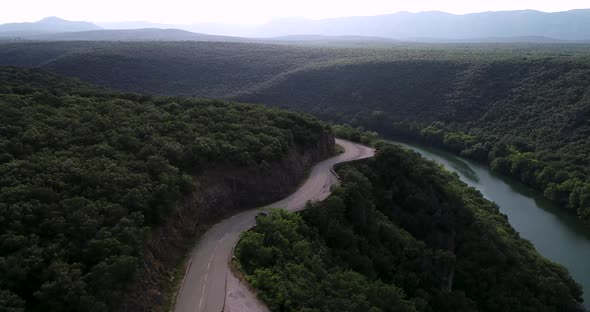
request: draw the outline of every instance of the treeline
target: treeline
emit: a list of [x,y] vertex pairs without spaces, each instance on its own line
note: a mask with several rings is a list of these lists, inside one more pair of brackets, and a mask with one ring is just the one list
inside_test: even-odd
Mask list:
[[[568,145],[564,145],[576,137],[563,138],[562,150],[543,149],[524,138],[507,135],[502,137],[494,136],[470,134],[479,132],[474,130],[467,133],[442,122],[434,122],[430,124],[420,124],[415,122],[397,121],[391,117],[389,126],[381,128],[383,135],[402,140],[417,142],[444,149],[485,164],[489,164],[492,171],[511,177],[541,193],[547,198],[557,203],[586,221],[590,220],[590,166],[586,157],[589,146],[583,137],[577,138],[578,142]],[[362,122],[368,127],[373,129],[371,118]],[[564,148],[570,149],[569,154],[561,154]],[[587,129],[577,129],[581,133],[586,133]],[[582,146],[571,146],[577,143]]]
[[[426,126],[408,122],[398,122],[391,118],[389,122],[389,127],[381,129],[384,134],[401,140],[412,141],[437,147],[456,153],[479,162],[489,164],[493,171],[513,178],[541,193],[547,198],[570,210],[584,220],[590,220],[590,182],[588,178],[589,168],[585,166],[573,166],[560,159],[551,163],[540,158],[535,149],[522,140],[506,139],[491,143],[475,136],[459,131],[450,129],[444,123],[436,122]],[[378,137],[377,133],[367,131],[347,125],[332,126],[335,136],[366,144],[374,144]],[[363,122],[370,127],[375,126],[370,119]]]
[[237,247],[237,257],[248,281],[258,290],[261,297],[273,311],[554,311],[581,311],[581,289],[563,268],[541,257],[530,243],[520,238],[496,205],[484,199],[480,193],[459,181],[458,177],[449,174],[433,163],[423,159],[417,154],[393,145],[382,145],[375,158],[346,165],[338,169],[342,182],[325,201],[312,204],[299,215],[274,209],[268,216],[259,216],[256,227],[244,235]]
[[355,128],[348,125],[333,125],[332,130],[335,136],[339,138],[346,139],[351,141],[360,143],[371,146],[375,144],[379,137],[378,133],[374,132],[366,131],[360,128]]
[[260,106],[231,103],[220,101],[110,93],[82,83],[34,70],[0,67],[0,212],[0,311],[111,311],[116,309],[127,288],[134,281],[138,266],[142,261],[142,250],[151,230],[169,217],[184,201],[193,188],[194,180],[204,168],[257,166],[263,170],[295,148],[301,150],[318,145],[327,127],[310,116]]
[[558,203],[562,206],[577,214],[584,220],[590,220],[590,168],[586,164],[586,160],[581,161],[567,160],[568,157],[583,157],[587,155],[584,150],[577,150],[578,155],[563,155],[554,158],[544,153],[552,154],[554,151],[537,151],[535,147],[525,141],[516,139],[508,139],[498,140],[493,143],[461,132],[450,130],[440,123],[435,123],[419,131],[419,139],[423,142],[450,150],[472,159],[489,164],[493,171],[515,178],[526,185],[544,194],[545,197]]

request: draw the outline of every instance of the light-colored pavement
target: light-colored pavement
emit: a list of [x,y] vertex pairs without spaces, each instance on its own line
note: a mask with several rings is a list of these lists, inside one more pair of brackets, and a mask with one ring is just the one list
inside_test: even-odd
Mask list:
[[[215,225],[203,236],[192,254],[175,306],[175,312],[221,312],[224,306],[226,311],[265,311],[264,305],[259,302],[252,293],[233,276],[229,268],[229,261],[232,254],[233,248],[240,238],[241,233],[255,226],[255,217],[260,210],[254,209],[238,214]],[[267,206],[286,209],[290,211],[298,211],[303,209],[308,201],[324,200],[329,194],[331,186],[337,182],[337,177],[330,171],[333,165],[344,162],[371,157],[374,155],[374,149],[365,146],[344,140],[336,139],[336,143],[345,148],[344,153],[321,162],[315,165],[305,183],[294,193],[282,200]]]

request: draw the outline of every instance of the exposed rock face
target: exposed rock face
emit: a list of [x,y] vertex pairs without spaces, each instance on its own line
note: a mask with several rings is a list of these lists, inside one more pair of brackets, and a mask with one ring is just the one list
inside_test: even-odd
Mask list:
[[272,164],[267,168],[239,168],[223,167],[209,168],[195,178],[195,190],[167,221],[160,227],[154,230],[145,248],[143,262],[138,274],[138,281],[130,291],[120,311],[152,311],[154,306],[162,303],[165,299],[162,289],[170,278],[170,270],[180,262],[195,241],[209,226],[236,212],[260,206],[280,200],[292,192],[305,177],[307,171],[314,163],[331,155],[334,150],[334,137],[329,132],[324,132],[316,146],[305,148],[298,147],[289,151],[282,160]]

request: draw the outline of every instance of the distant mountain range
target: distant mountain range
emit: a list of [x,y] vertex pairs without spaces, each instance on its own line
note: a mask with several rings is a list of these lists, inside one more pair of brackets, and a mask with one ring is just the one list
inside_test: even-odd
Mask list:
[[185,25],[157,24],[142,22],[132,22],[101,24],[104,28],[143,28],[147,27],[168,28],[175,28],[202,33],[246,37],[264,38],[299,35],[348,36],[378,37],[402,40],[420,41],[469,42],[488,42],[496,40],[510,42],[522,40],[526,42],[585,41],[590,40],[590,8],[563,12],[549,13],[530,10],[515,11],[488,12],[458,15],[441,12],[425,12],[417,13],[401,12],[393,14],[363,17],[348,17],[317,20],[297,19],[279,19],[260,25],[237,25],[212,23]]
[[590,10],[578,10],[554,13],[546,13],[528,10],[522,11],[490,12],[461,15],[457,15],[441,12],[428,12],[416,13],[402,12],[394,14],[365,17],[352,17],[317,20],[279,20],[263,25],[258,31],[257,36],[277,36],[295,34],[317,34],[333,36],[347,35],[362,36],[373,36],[405,40],[427,38],[439,40],[444,39],[461,41],[482,38],[495,38],[499,39],[515,37],[532,37],[551,38],[561,40],[590,40]]
[[49,41],[205,41],[228,42],[243,42],[248,40],[244,38],[226,36],[210,35],[190,32],[185,30],[174,29],[144,28],[142,29],[118,29],[96,30],[76,32],[70,32],[27,36],[26,39],[30,40]]
[[90,22],[78,21],[69,21],[55,17],[48,17],[39,21],[31,23],[9,23],[0,25],[0,36],[27,36],[52,33],[77,32],[82,31],[100,30],[102,28]]
[[129,41],[155,40],[168,41],[188,40],[203,41],[254,41],[246,38],[273,38],[283,41],[318,41],[334,38],[345,41],[388,41],[395,40],[429,42],[535,42],[539,43],[590,42],[590,9],[552,13],[547,13],[529,10],[519,11],[487,12],[462,15],[457,15],[441,12],[426,12],[416,13],[402,12],[393,14],[363,17],[351,17],[317,20],[295,19],[279,19],[262,25],[202,24],[162,24],[143,22],[104,23],[99,26],[88,22],[72,22],[53,17],[33,23],[16,23],[0,25],[0,37],[18,37],[29,40],[106,40]]

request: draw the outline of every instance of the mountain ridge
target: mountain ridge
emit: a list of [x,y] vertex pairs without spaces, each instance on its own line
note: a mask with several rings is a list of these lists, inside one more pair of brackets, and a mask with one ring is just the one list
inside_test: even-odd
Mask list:
[[531,37],[543,37],[571,41],[590,41],[590,9],[577,9],[563,12],[544,12],[533,10],[491,11],[459,15],[440,11],[410,12],[401,12],[371,16],[349,16],[316,20],[297,18],[274,19],[264,24],[254,25],[246,25],[210,23],[175,25],[144,22],[128,22],[104,24],[105,28],[115,28],[146,25],[161,25],[171,28],[178,28],[194,32],[245,37],[264,38],[298,35],[347,36],[383,37],[388,39],[407,40],[414,38],[424,38],[464,40],[476,38]]
[[51,33],[59,33],[79,31],[101,30],[102,28],[92,23],[85,21],[70,21],[57,17],[53,16],[51,17],[47,17],[35,22],[12,23],[8,23],[0,25],[0,35],[5,36],[26,36]]
[[220,42],[245,42],[245,38],[189,32],[185,30],[169,28],[165,29],[159,28],[144,28],[140,29],[105,29],[76,32],[54,33],[27,36],[23,39],[39,41],[203,41],[207,42],[211,41]]
[[[223,24],[217,23],[185,24],[169,24],[140,21],[127,21],[116,23],[102,23],[103,28],[92,23],[67,21],[57,17],[49,17],[33,23],[12,23],[0,25],[0,37],[17,37],[28,40],[96,40],[91,37],[96,36],[108,41],[136,41],[145,40],[172,41],[185,40],[206,41],[285,40],[301,38],[305,41],[311,36],[316,36],[320,41],[325,37],[337,37],[358,38],[362,41],[381,39],[385,41],[395,40],[402,41],[437,42],[534,42],[538,43],[583,42],[590,42],[590,9],[579,9],[567,11],[550,13],[532,10],[506,11],[492,11],[459,15],[438,11],[414,12],[401,12],[371,16],[352,16],[315,20],[296,18],[277,19],[258,25]],[[146,29],[161,29],[160,33],[153,36],[146,36]],[[78,36],[61,34],[94,30],[94,33],[79,34]],[[169,29],[177,29],[169,38],[163,32],[172,33]],[[142,34],[135,38],[132,30]],[[204,38],[208,36],[227,36],[219,38]],[[180,35],[179,31],[193,32]],[[128,35],[122,35],[124,29]],[[82,35],[91,35],[88,39]],[[100,34],[95,32],[105,30]]]

